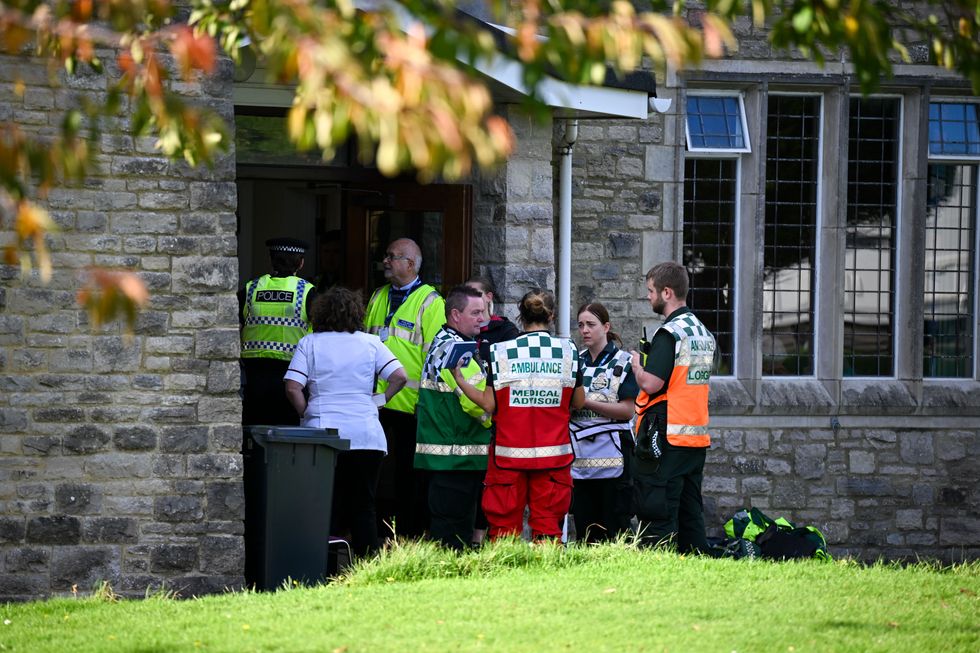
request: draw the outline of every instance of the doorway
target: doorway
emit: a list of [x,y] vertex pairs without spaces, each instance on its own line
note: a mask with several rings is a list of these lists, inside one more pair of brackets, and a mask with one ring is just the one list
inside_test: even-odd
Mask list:
[[381,258],[392,239],[406,237],[415,240],[423,252],[422,280],[443,292],[468,278],[471,268],[472,242],[472,187],[468,185],[433,184],[424,186],[415,182],[384,180],[323,180],[323,170],[238,166],[238,225],[240,284],[268,272],[268,256],[264,243],[267,238],[286,236],[303,239],[312,245],[300,275],[322,288],[336,284],[363,291],[366,300],[374,289],[385,283]]

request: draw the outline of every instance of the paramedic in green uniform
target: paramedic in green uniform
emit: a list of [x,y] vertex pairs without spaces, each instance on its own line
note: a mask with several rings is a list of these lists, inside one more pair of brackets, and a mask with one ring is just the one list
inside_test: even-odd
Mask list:
[[[461,284],[452,289],[446,297],[446,323],[433,340],[423,368],[417,410],[418,422],[415,467],[429,471],[428,500],[430,515],[429,537],[458,551],[471,543],[477,511],[487,464],[487,453],[490,440],[490,415],[463,394],[453,376],[451,352],[460,343],[476,344],[474,337],[479,334],[486,305],[480,291]],[[466,381],[482,391],[485,386],[485,373],[476,357],[471,357],[464,365],[462,360],[457,364]]]

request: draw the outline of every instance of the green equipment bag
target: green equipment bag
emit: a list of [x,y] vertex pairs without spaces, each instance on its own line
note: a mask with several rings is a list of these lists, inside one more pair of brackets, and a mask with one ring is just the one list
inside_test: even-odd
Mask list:
[[815,526],[797,527],[784,518],[772,519],[756,508],[738,511],[725,525],[726,534],[732,539],[744,539],[754,543],[759,547],[761,557],[773,559],[812,558],[828,561],[832,559],[827,547],[825,538]]

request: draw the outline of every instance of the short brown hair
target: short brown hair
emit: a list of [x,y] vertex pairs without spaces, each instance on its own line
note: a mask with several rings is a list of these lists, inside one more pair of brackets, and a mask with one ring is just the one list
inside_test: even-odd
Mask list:
[[452,288],[447,295],[445,301],[445,315],[448,320],[453,309],[461,313],[466,309],[470,298],[482,298],[482,293],[478,290],[469,286],[460,284]]
[[311,318],[314,332],[344,332],[353,333],[364,328],[365,309],[360,291],[352,291],[344,287],[334,286],[317,295],[313,303],[311,311]]
[[685,267],[673,261],[667,261],[654,266],[646,273],[646,280],[652,281],[654,286],[660,291],[668,287],[673,291],[675,297],[685,302],[689,288],[689,276]]

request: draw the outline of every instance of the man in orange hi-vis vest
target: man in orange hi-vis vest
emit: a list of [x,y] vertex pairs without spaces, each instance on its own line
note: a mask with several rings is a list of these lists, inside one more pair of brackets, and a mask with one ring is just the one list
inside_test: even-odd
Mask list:
[[633,456],[634,490],[637,514],[644,543],[656,543],[673,540],[680,552],[707,550],[701,491],[706,451],[710,443],[708,431],[708,406],[709,384],[716,346],[714,337],[686,306],[689,278],[686,268],[674,262],[665,262],[653,267],[646,275],[648,298],[654,311],[664,317],[664,323],[653,336],[645,365],[641,365],[640,354],[632,350],[632,368],[641,391],[636,400],[635,436],[637,441]]

